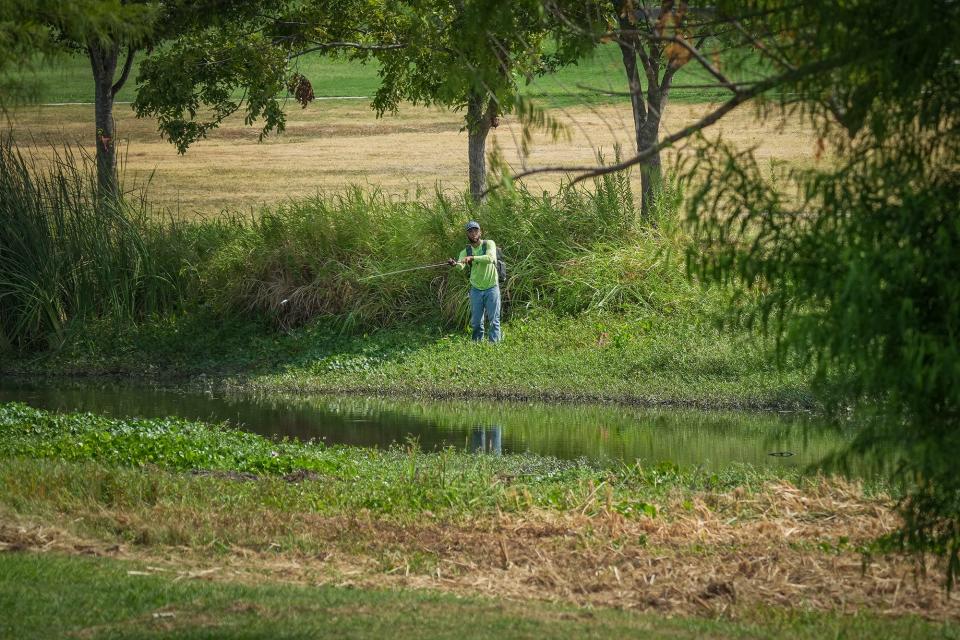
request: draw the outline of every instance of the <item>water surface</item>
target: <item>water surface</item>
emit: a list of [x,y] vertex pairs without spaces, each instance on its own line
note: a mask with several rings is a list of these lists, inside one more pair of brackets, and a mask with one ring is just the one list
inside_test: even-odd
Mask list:
[[701,465],[710,470],[734,461],[774,467],[806,468],[844,444],[850,435],[802,414],[643,408],[611,405],[568,405],[458,400],[415,400],[375,397],[267,394],[259,395],[190,391],[120,383],[84,382],[25,382],[0,379],[0,402],[21,401],[40,408],[64,412],[87,411],[121,417],[178,417],[230,424],[263,435],[372,447],[387,447],[415,439],[427,451],[448,446],[469,450],[505,453],[529,452],[562,458],[654,463],[668,461],[682,465]]

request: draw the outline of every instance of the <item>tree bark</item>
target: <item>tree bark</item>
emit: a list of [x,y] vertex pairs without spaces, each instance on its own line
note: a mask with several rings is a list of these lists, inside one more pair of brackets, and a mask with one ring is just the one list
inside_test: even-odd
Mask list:
[[[659,130],[663,112],[666,106],[669,89],[675,69],[669,66],[665,69],[662,83],[660,76],[661,67],[659,61],[661,50],[655,43],[646,44],[634,31],[644,27],[639,16],[629,14],[631,3],[615,2],[614,7],[617,12],[619,25],[622,35],[619,42],[624,69],[629,86],[635,131],[636,150],[639,154],[656,145],[659,138]],[[657,151],[641,168],[641,217],[650,223],[657,193],[656,189],[662,178],[661,156]],[[647,81],[647,89],[644,94],[641,84],[640,72],[641,66]]]
[[[662,179],[662,169],[660,153],[656,152],[641,167],[641,216],[645,221],[650,222],[653,209],[656,205],[657,189]],[[642,152],[657,145],[659,136],[659,127],[661,119],[661,111],[657,109],[651,109],[644,125],[638,136],[638,152]]]
[[120,51],[120,44],[103,45],[98,43],[91,43],[88,49],[95,85],[95,110],[97,179],[100,197],[115,199],[119,193],[119,180],[117,170],[115,127],[113,115],[114,98],[126,81],[132,65],[135,49],[129,48],[119,79],[114,83]]
[[[638,152],[643,152],[652,147],[656,146],[659,140],[659,131],[663,113],[666,107],[670,83],[675,70],[669,67],[665,70],[662,84],[657,81],[649,82],[647,90],[647,118],[642,131],[638,133]],[[662,180],[661,154],[657,151],[641,168],[641,216],[650,223],[653,209],[656,203],[657,190]],[[660,67],[653,55],[660,52],[651,52],[649,70],[651,76],[659,81]]]
[[487,138],[497,111],[496,102],[492,99],[488,99],[482,94],[472,91],[468,99],[467,116],[469,175],[470,194],[475,203],[480,203],[483,199],[483,195],[486,189],[486,168],[485,147]]
[[641,135],[647,115],[638,68],[636,47],[641,46],[636,37],[630,37],[619,42],[623,64],[627,79],[630,93],[637,151],[641,151]]

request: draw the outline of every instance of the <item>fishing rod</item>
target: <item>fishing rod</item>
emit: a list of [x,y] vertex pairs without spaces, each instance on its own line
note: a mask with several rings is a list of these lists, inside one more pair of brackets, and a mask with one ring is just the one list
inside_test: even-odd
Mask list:
[[362,281],[380,277],[388,276],[412,271],[436,268],[443,266],[448,266],[449,262],[445,261],[440,263],[420,266],[382,273],[364,277],[357,280]]

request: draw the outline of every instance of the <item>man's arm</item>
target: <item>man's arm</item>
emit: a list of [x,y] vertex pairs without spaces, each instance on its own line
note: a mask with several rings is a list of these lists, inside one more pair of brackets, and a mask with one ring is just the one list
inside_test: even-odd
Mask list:
[[473,262],[480,264],[489,263],[496,263],[496,244],[491,240],[486,240],[487,246],[486,252],[482,255],[475,255],[473,258]]
[[466,265],[465,261],[466,255],[466,247],[459,254],[455,265],[459,270],[463,270]]

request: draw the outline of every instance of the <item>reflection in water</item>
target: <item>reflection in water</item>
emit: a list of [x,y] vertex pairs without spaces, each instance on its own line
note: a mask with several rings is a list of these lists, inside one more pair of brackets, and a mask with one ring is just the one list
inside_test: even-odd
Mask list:
[[471,453],[502,455],[502,450],[501,435],[502,427],[498,425],[491,426],[477,426],[472,429],[470,445],[469,449]]
[[[807,468],[848,441],[850,434],[802,415],[780,415],[773,413],[639,408],[626,406],[573,405],[561,406],[537,403],[437,401],[315,395],[309,396],[224,394],[142,386],[83,382],[25,383],[0,379],[0,402],[22,401],[41,408],[63,411],[88,411],[116,416],[177,417],[230,424],[259,434],[350,445],[384,447],[416,439],[424,450],[455,447],[497,454],[529,452],[562,458],[654,463],[667,460],[682,465],[700,465],[710,470],[734,461],[774,467]],[[792,457],[775,457],[767,454],[779,451],[796,452]]]

